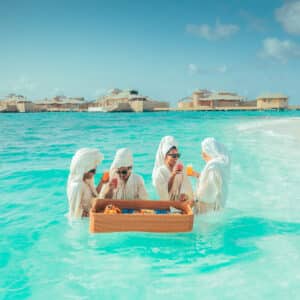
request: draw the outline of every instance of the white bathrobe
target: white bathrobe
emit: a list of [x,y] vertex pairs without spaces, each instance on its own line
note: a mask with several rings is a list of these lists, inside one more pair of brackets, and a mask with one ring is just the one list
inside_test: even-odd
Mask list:
[[213,138],[206,138],[202,143],[202,151],[204,152],[212,158],[206,165],[202,172],[197,184],[196,199],[203,202],[213,206],[215,209],[219,209],[225,206],[227,196],[228,192],[228,184],[230,172],[230,160],[228,152],[222,144],[218,142]]
[[76,152],[72,159],[70,167],[70,173],[68,178],[67,189],[67,194],[69,206],[68,218],[78,218],[82,217],[83,211],[89,209],[91,202],[93,197],[97,196],[97,192],[95,187],[93,178],[89,180],[83,181],[83,177],[85,173],[92,169],[94,169],[101,163],[104,158],[102,154],[98,149],[90,148],[82,148]]
[[[145,186],[144,181],[142,177],[136,174],[132,173],[131,174],[126,182],[122,180],[116,172],[119,168],[124,167],[133,167],[133,158],[132,154],[130,150],[126,148],[123,148],[118,150],[116,154],[113,162],[110,169],[110,179],[117,178],[118,182],[117,188],[113,192],[113,199],[132,200],[148,200],[148,195]],[[109,183],[103,185],[100,194],[100,198],[104,198],[109,188]]]
[[[184,172],[175,176],[172,187],[169,193],[168,188],[168,184],[172,174],[168,167],[166,166],[165,162],[165,158],[168,151],[173,147],[178,148],[178,144],[176,140],[171,136],[165,136],[161,141],[157,150],[155,163],[152,174],[152,182],[161,200],[179,200],[180,194],[186,194],[191,201],[193,198],[193,194],[192,187],[189,180],[187,176]],[[179,160],[177,164],[181,163]]]

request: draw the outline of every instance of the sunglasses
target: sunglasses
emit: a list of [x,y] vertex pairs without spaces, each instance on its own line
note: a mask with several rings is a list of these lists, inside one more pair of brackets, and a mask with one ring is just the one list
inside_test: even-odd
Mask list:
[[132,168],[133,167],[128,167],[128,169],[126,170],[119,170],[116,172],[120,175],[127,175],[128,173]]
[[92,169],[87,172],[95,174],[96,173],[96,169]]
[[173,158],[180,158],[181,154],[180,153],[177,153],[173,154],[167,154],[167,155],[172,157]]

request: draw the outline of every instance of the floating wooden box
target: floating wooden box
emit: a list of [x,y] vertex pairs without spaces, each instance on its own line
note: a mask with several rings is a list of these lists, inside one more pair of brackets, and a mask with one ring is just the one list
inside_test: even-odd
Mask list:
[[[101,232],[114,232],[131,231],[154,232],[166,233],[169,232],[188,232],[192,230],[194,216],[189,207],[189,213],[186,206],[182,202],[170,201],[133,200],[108,200],[96,199],[90,212],[90,232],[94,233]],[[110,204],[112,204],[122,209],[132,209],[137,210],[141,209],[164,210],[170,211],[170,208],[173,207],[181,211],[181,214],[176,213],[158,214],[133,214],[135,213],[107,214],[103,214],[105,207]]]

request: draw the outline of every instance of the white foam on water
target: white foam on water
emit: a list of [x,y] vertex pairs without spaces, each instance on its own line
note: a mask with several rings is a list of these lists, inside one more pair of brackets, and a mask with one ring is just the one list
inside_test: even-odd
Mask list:
[[281,119],[247,121],[236,126],[237,130],[236,147],[233,151],[232,176],[230,198],[227,204],[231,207],[244,210],[251,214],[260,215],[265,217],[300,222],[300,191],[299,187],[300,179],[300,174],[299,170],[300,162],[300,118],[287,118]]
[[272,136],[285,137],[300,140],[300,118],[278,118],[274,119],[269,119],[249,121],[244,123],[238,124],[236,127],[238,131],[246,132],[249,131],[260,131]]

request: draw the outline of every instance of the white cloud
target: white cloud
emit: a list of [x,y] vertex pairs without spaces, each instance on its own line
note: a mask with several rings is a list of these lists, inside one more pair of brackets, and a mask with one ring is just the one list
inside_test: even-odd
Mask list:
[[198,71],[200,71],[198,66],[196,64],[190,63],[188,66],[188,72],[191,74],[196,74],[200,72]]
[[281,24],[287,33],[293,34],[300,35],[300,0],[295,0],[293,1],[286,1],[284,5],[276,10],[275,13],[276,18]]
[[226,73],[228,69],[226,65],[218,66],[220,67],[208,68],[201,68],[197,65],[193,63],[191,63],[187,65],[188,71],[191,75],[199,74],[199,73],[203,74],[218,73],[222,73],[222,74]]
[[225,65],[220,66],[218,69],[217,67],[217,72],[222,73],[226,73],[227,71],[227,66]]
[[266,38],[263,42],[263,48],[259,54],[260,57],[274,59],[283,63],[287,62],[290,58],[296,57],[300,57],[300,46],[297,44],[289,40],[280,40],[276,38]]
[[189,33],[199,37],[204,38],[208,40],[215,40],[225,38],[227,38],[235,34],[239,31],[239,26],[232,24],[221,24],[220,21],[216,20],[216,22],[215,26],[211,26],[207,24],[196,25],[194,24],[188,24],[186,27],[186,31]]

